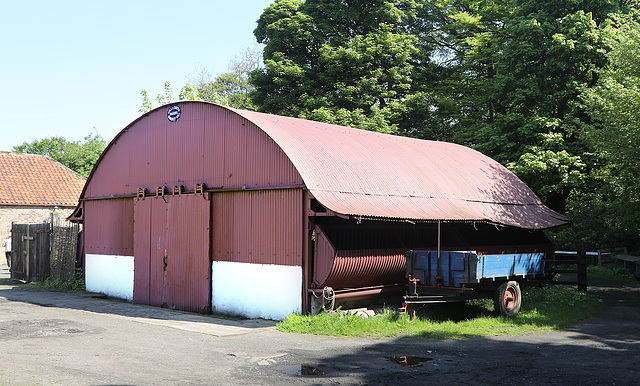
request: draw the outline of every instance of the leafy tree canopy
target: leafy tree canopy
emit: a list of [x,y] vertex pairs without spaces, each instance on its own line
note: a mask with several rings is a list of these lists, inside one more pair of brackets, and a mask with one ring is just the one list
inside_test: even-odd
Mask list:
[[430,95],[420,82],[422,78],[417,65],[427,60],[430,52],[427,44],[419,45],[419,38],[408,31],[420,6],[416,1],[372,1],[352,0],[337,2],[281,0],[275,2],[263,12],[254,33],[259,43],[265,44],[263,68],[252,73],[250,79],[255,88],[250,96],[260,111],[323,120],[386,132],[424,136],[421,130],[429,116]]
[[[640,67],[640,14],[635,13],[624,15],[612,15],[604,30],[604,38],[611,48],[608,52],[609,64],[600,74],[597,84],[593,87],[583,87],[581,96],[582,106],[587,112],[592,120],[580,134],[590,144],[598,156],[599,164],[593,171],[594,186],[583,196],[574,196],[570,201],[572,212],[583,221],[572,230],[576,238],[588,240],[605,240],[611,246],[624,245],[640,251]],[[605,226],[597,226],[604,222]]]
[[[523,179],[551,208],[586,218],[576,205],[583,199],[604,211],[623,206],[621,201],[634,202],[638,172],[636,155],[632,151],[614,152],[613,148],[638,147],[629,138],[638,138],[630,123],[640,121],[628,111],[640,111],[633,104],[636,99],[631,67],[640,61],[629,52],[640,52],[627,41],[626,54],[616,54],[614,46],[623,44],[611,36],[621,36],[622,16],[635,10],[636,2],[601,0],[436,0],[364,1],[276,0],[261,15],[254,33],[258,42],[264,44],[264,66],[251,74],[252,100],[258,110],[420,138],[452,141],[472,147],[503,163]],[[607,236],[628,234],[621,222],[603,220],[613,231]],[[616,185],[600,184],[602,179],[619,181]],[[611,153],[622,159],[613,163]],[[631,63],[624,67],[613,62]],[[606,135],[616,140],[603,140]]]
[[[182,87],[178,96],[178,100],[201,100],[241,109],[256,110],[249,95],[253,88],[249,81],[249,73],[259,68],[261,61],[260,57],[262,52],[261,48],[257,46],[244,49],[229,65],[229,71],[214,77],[205,69],[199,70],[195,76],[191,76],[188,83]],[[163,105],[174,101],[173,88],[169,82],[165,82],[164,89],[164,94],[160,94],[155,98],[158,105]],[[153,104],[149,98],[147,90],[141,90],[142,104],[138,112],[144,113],[153,109]]]
[[34,140],[29,143],[25,142],[21,145],[14,146],[12,151],[16,152],[33,154],[46,155],[66,166],[86,178],[88,177],[93,167],[106,147],[106,142],[100,134],[89,133],[82,141],[70,141],[62,137],[53,137]]

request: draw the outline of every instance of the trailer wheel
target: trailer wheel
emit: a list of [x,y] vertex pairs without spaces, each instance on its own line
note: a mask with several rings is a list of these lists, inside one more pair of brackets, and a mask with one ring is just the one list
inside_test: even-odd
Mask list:
[[494,298],[494,305],[495,311],[504,316],[509,317],[514,317],[519,313],[521,306],[521,291],[518,282],[514,281],[503,282],[495,291]]

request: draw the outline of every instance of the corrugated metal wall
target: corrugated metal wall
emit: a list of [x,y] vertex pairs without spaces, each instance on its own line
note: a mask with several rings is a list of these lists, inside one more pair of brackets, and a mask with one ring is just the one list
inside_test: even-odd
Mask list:
[[168,211],[167,242],[169,247],[167,253],[167,267],[165,279],[168,290],[164,301],[169,307],[198,312],[209,312],[211,308],[211,285],[210,276],[211,272],[210,255],[210,202],[207,196],[195,195],[172,196]]
[[84,198],[135,194],[139,188],[147,188],[151,193],[161,186],[171,187],[183,184],[187,190],[193,190],[196,183],[206,183],[208,187],[228,189],[286,187],[303,187],[303,182],[296,169],[276,143],[252,123],[233,112],[215,105],[194,103],[177,103],[183,110],[178,122],[170,122],[167,118],[165,109],[155,110],[132,124],[116,138],[105,153],[88,181]]
[[322,229],[318,225],[315,228],[315,236],[313,260],[314,269],[313,274],[313,286],[318,289],[325,281],[332,269],[336,251],[334,247]]
[[276,190],[224,192],[212,193],[212,208],[213,260],[224,261],[282,265],[302,265],[303,214],[302,189],[274,189]]
[[404,281],[405,265],[404,253],[406,248],[353,249],[347,250],[336,250],[335,245],[325,232],[324,228],[320,226],[315,227],[314,267],[312,288],[319,288],[330,286],[337,289],[344,288],[351,288],[400,283]]
[[210,308],[210,272],[209,239],[210,202],[201,195],[183,195],[158,198],[135,199],[135,218],[134,301],[141,303],[206,313]]
[[382,249],[380,250],[347,250],[337,251],[330,274],[320,287],[329,286],[337,289],[342,288],[354,288],[378,285],[404,283],[405,267],[406,261],[404,255],[405,250],[396,250]]
[[151,294],[150,295],[152,278],[151,274],[152,270],[151,263],[151,240],[152,214],[153,198],[142,200],[135,200],[134,211],[134,277],[133,300],[138,303],[145,304],[150,304]]
[[112,199],[110,200],[100,200],[88,201],[84,203],[84,241],[85,253],[90,254],[99,254],[125,256],[133,256],[133,247],[134,243],[133,236],[134,217],[133,216],[133,199]]

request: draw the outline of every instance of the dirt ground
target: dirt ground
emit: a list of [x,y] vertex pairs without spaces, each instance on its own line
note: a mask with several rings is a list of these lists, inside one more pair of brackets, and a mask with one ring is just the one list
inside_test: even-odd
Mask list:
[[617,286],[604,282],[593,282],[588,291],[601,298],[605,306],[605,313],[563,332],[458,340],[341,338],[278,333],[274,322],[261,320],[228,320],[104,299],[94,294],[43,291],[11,286],[0,286],[0,385],[60,384],[64,385],[111,384],[255,384],[259,385],[300,384],[373,384],[377,385],[416,384],[468,385],[485,384],[508,385],[632,385],[640,383],[640,289]]

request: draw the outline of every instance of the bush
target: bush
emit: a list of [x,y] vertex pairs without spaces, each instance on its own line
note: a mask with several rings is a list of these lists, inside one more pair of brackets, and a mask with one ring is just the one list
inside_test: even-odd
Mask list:
[[67,280],[63,280],[59,278],[52,279],[51,276],[44,281],[43,286],[47,288],[56,289],[76,291],[78,292],[85,291],[85,284],[82,272],[75,272],[71,278]]
[[597,278],[615,281],[624,284],[632,286],[640,286],[640,282],[619,262],[615,262],[604,266],[589,266],[587,269],[587,277]]

